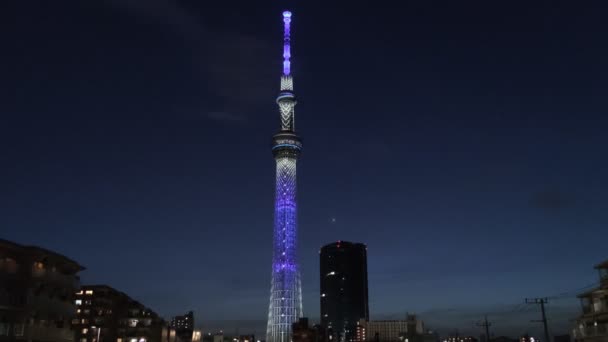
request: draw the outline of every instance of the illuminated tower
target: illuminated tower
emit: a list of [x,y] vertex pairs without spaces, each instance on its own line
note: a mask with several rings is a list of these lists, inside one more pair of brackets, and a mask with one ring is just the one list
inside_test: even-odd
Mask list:
[[300,140],[295,131],[294,109],[296,101],[293,91],[293,81],[290,69],[290,34],[291,12],[285,11],[283,15],[284,28],[283,71],[281,78],[281,90],[276,100],[280,111],[281,130],[273,136],[272,150],[276,163],[276,179],[273,254],[271,287],[266,342],[289,342],[291,338],[292,323],[296,322],[302,315],[302,304],[300,274],[296,256],[297,226],[296,203],[296,166],[302,145]]

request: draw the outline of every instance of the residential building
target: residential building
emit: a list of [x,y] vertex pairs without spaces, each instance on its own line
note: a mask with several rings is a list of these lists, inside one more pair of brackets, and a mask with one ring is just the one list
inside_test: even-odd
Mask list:
[[76,293],[75,303],[77,308],[75,318],[71,321],[77,337],[76,342],[102,342],[177,342],[175,332],[154,312],[124,293],[106,285],[87,285],[81,287],[80,291]]
[[581,299],[582,308],[582,313],[577,319],[572,334],[574,342],[591,342],[608,341],[608,260],[607,260],[595,266],[599,273],[599,278],[600,282],[599,287],[581,294],[577,297]]
[[43,248],[34,246],[27,246],[0,239],[0,341],[9,341],[70,342],[74,341],[74,335],[71,330],[70,321],[74,313],[73,293],[79,288],[79,280],[78,273],[84,269],[81,265],[65,256]]
[[322,246],[320,253],[320,296],[321,324],[336,341],[345,342],[354,341],[356,337],[357,322],[361,320],[369,321],[368,290],[367,263],[367,248],[364,244],[341,241]]

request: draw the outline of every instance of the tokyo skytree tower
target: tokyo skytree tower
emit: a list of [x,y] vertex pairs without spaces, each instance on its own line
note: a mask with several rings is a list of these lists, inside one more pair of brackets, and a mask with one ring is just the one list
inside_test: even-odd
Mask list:
[[303,316],[300,274],[296,256],[297,226],[296,185],[296,166],[302,145],[300,139],[295,132],[295,125],[294,108],[296,104],[290,67],[290,34],[291,12],[285,11],[283,15],[284,28],[283,67],[283,73],[281,77],[281,90],[276,100],[280,113],[281,130],[273,136],[272,150],[276,163],[276,180],[273,252],[271,286],[266,342],[289,342],[291,338],[292,324]]

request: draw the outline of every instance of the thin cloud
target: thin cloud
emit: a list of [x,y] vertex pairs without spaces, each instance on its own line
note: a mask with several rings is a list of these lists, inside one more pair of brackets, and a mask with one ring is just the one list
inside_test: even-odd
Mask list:
[[247,118],[258,113],[271,113],[266,106],[272,106],[272,100],[278,87],[278,73],[274,72],[273,63],[280,55],[270,42],[263,38],[241,32],[223,31],[206,26],[202,15],[185,7],[179,1],[159,0],[107,0],[109,4],[115,8],[137,15],[165,26],[185,39],[192,53],[192,70],[199,75],[202,87],[200,96],[206,102],[200,106],[207,112],[205,118],[231,124],[241,124],[247,122]]

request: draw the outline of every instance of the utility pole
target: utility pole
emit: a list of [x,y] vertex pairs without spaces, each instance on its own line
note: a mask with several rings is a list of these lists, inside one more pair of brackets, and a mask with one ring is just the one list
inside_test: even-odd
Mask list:
[[490,322],[488,322],[487,317],[487,315],[486,315],[483,322],[481,323],[477,323],[477,326],[484,327],[485,327],[486,341],[487,342],[491,341],[490,340],[490,338],[489,327],[493,324]]
[[526,298],[525,301],[526,304],[535,304],[540,305],[541,309],[542,316],[542,320],[534,320],[531,322],[542,322],[544,326],[544,330],[545,338],[546,342],[550,342],[551,341],[549,335],[545,310],[544,304],[548,304],[548,299],[546,298]]

